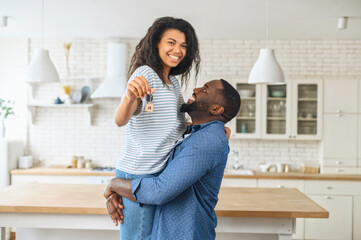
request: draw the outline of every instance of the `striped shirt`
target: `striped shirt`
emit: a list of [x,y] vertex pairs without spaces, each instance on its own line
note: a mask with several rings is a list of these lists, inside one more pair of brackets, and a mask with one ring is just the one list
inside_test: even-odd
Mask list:
[[150,87],[155,89],[152,102],[154,106],[153,112],[148,112],[144,111],[146,101],[144,97],[138,107],[126,126],[126,136],[125,145],[118,160],[116,168],[127,173],[139,175],[146,174],[150,174],[159,172],[165,168],[166,162],[171,151],[186,129],[185,124],[185,115],[179,111],[180,107],[184,102],[179,83],[174,76],[169,76],[171,83],[165,86],[157,74],[148,66],[142,66],[137,68],[130,78],[129,82],[137,76],[144,76],[148,81]]

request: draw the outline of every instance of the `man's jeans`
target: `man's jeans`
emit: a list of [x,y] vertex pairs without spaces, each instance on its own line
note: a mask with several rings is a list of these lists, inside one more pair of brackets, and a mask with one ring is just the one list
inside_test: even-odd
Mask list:
[[[156,206],[147,204],[141,205],[137,202],[133,202],[123,197],[123,203],[124,207],[123,212],[124,215],[123,224],[120,224],[120,240],[147,240],[151,238],[151,234],[153,225],[154,214]],[[136,175],[127,173],[116,169],[116,177],[126,179],[149,178],[158,176],[159,174]]]

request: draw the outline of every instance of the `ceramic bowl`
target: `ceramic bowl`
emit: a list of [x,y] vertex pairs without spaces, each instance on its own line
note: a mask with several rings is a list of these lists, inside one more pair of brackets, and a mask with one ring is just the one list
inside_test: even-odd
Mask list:
[[250,97],[254,96],[254,90],[250,89],[242,89],[237,91],[239,92],[241,98]]
[[271,91],[271,97],[285,97],[286,96],[286,92],[284,91]]

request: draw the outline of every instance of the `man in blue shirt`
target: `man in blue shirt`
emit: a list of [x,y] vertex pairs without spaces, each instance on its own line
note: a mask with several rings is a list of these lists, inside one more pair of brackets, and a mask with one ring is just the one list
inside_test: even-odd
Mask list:
[[226,81],[222,79],[210,81],[200,88],[195,88],[191,99],[181,107],[181,111],[188,112],[192,119],[193,125],[188,127],[185,139],[174,147],[170,155],[167,166],[158,177],[130,180],[114,178],[106,189],[104,195],[107,199],[107,206],[109,213],[114,221],[122,222],[123,217],[120,206],[121,196],[141,204],[152,204],[157,205],[152,232],[152,239],[189,239],[214,239],[217,220],[214,209],[218,200],[218,195],[229,151],[228,141],[224,129],[224,124],[237,115],[241,102],[238,92]]

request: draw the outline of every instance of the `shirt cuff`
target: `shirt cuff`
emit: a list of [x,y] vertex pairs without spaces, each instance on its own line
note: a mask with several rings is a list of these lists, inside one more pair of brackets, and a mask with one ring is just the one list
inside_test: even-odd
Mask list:
[[140,185],[142,179],[135,179],[131,181],[131,189],[133,196],[134,197],[136,201],[138,201],[136,195],[136,193],[135,193],[138,189]]

